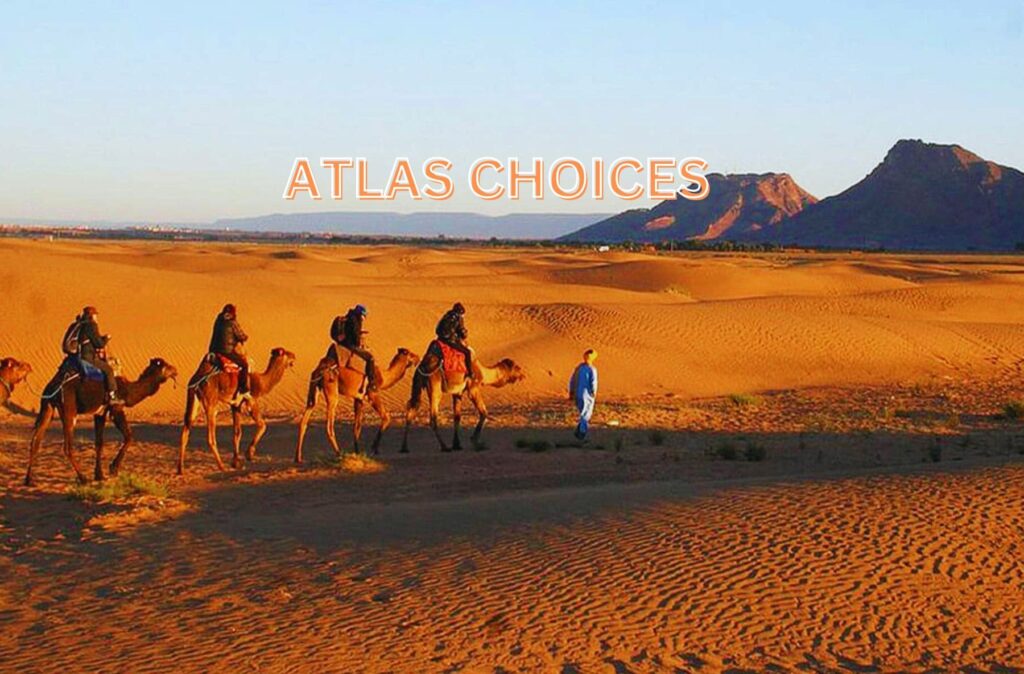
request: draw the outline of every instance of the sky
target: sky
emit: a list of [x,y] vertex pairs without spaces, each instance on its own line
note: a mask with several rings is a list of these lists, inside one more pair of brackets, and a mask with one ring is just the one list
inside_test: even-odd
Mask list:
[[[990,160],[1024,169],[1024,2],[1004,0],[964,2],[620,2],[261,2],[89,3],[5,0],[0,7],[0,218],[189,222],[276,212],[328,210],[431,210],[483,212],[612,212],[649,203],[605,201],[481,201],[459,185],[461,173],[477,157],[703,157],[713,172],[786,172],[819,198],[837,193],[866,175],[900,137],[960,144]],[[453,160],[456,196],[445,202],[286,201],[281,198],[294,157],[367,157],[373,180],[382,180],[396,156],[420,161],[437,154]]]

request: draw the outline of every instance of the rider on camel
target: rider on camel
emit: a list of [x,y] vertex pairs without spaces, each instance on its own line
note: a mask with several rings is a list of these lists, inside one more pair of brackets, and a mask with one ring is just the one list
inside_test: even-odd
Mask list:
[[362,328],[368,312],[365,306],[359,304],[352,308],[343,316],[337,316],[332,323],[331,332],[332,344],[328,351],[327,357],[333,360],[340,366],[344,365],[340,360],[338,353],[338,346],[347,349],[364,360],[365,364],[365,374],[367,378],[367,390],[372,391],[377,389],[375,361],[372,355],[366,346],[364,336],[368,332]]
[[248,339],[237,320],[237,312],[234,304],[226,304],[216,319],[214,326],[209,348],[210,353],[222,356],[237,365],[240,369],[235,400],[239,402],[245,399],[251,399],[249,391],[249,364],[241,348]]
[[98,311],[95,306],[86,306],[65,333],[63,347],[64,352],[69,355],[77,355],[81,360],[102,372],[107,396],[107,402],[112,406],[120,406],[125,403],[117,395],[115,375],[111,366],[106,359],[104,350],[111,337],[107,334],[102,334],[97,323]]
[[460,302],[456,302],[450,310],[446,312],[439,322],[436,328],[436,336],[439,341],[464,355],[468,377],[473,377],[472,352],[465,342],[468,336],[468,331],[464,322],[465,308]]

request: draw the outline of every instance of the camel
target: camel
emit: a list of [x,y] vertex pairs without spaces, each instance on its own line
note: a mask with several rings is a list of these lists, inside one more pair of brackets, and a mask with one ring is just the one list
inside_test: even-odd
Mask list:
[[103,452],[103,434],[107,419],[111,418],[123,437],[123,441],[109,468],[110,476],[116,476],[133,439],[125,411],[156,394],[166,381],[176,379],[178,373],[176,368],[161,358],[153,358],[136,381],[130,381],[120,376],[116,377],[117,392],[126,405],[112,408],[107,405],[105,388],[102,382],[75,374],[68,376],[62,366],[44,390],[32,435],[25,484],[31,486],[34,482],[33,465],[47,428],[55,412],[61,417],[64,437],[63,450],[81,484],[89,480],[82,471],[74,455],[73,446],[73,433],[78,415],[92,414],[94,419],[95,441],[95,457],[94,480],[103,480],[102,456]]
[[[183,475],[185,455],[191,430],[201,407],[207,423],[207,443],[221,472],[227,470],[219,454],[216,437],[216,418],[218,409],[226,404],[231,409],[233,429],[233,468],[237,469],[243,467],[240,451],[241,429],[241,405],[231,405],[237,386],[238,373],[214,369],[209,357],[203,359],[189,383],[177,468],[177,475]],[[252,399],[248,404],[249,413],[256,426],[256,432],[247,449],[246,456],[248,461],[254,461],[258,444],[266,432],[267,426],[259,405],[260,398],[265,397],[281,380],[288,369],[294,365],[295,354],[281,347],[272,349],[266,370],[262,373],[250,372],[250,391]]]
[[[488,416],[487,409],[482,396],[482,388],[488,386],[499,388],[525,379],[526,375],[520,366],[507,357],[492,366],[483,366],[474,358],[474,377],[466,378],[465,373],[443,372],[441,356],[429,348],[413,378],[411,395],[406,412],[406,421],[401,452],[408,453],[408,436],[410,427],[417,414],[423,391],[427,392],[430,414],[430,424],[443,452],[461,450],[460,428],[461,418],[461,400],[463,395],[468,396],[478,413],[478,421],[471,438],[474,446],[479,446],[480,437]],[[453,441],[451,449],[445,444],[438,427],[438,416],[441,399],[444,393],[452,395],[453,425]]]
[[303,461],[303,444],[309,421],[317,401],[318,393],[323,393],[326,405],[326,430],[328,439],[336,455],[340,456],[342,452],[338,443],[335,430],[336,411],[342,397],[352,398],[353,402],[354,419],[353,426],[353,446],[356,453],[360,452],[359,443],[362,427],[362,419],[365,402],[369,402],[380,418],[381,422],[372,445],[373,453],[378,454],[383,432],[389,427],[391,418],[378,392],[392,387],[402,379],[408,369],[419,364],[419,356],[404,348],[399,348],[386,370],[377,369],[378,391],[366,393],[364,389],[365,373],[346,367],[339,368],[331,359],[323,358],[311,374],[306,407],[300,420],[298,439],[294,462],[300,465]]
[[32,371],[31,366],[27,363],[9,357],[0,360],[0,405],[6,405],[8,402],[16,386],[25,380]]

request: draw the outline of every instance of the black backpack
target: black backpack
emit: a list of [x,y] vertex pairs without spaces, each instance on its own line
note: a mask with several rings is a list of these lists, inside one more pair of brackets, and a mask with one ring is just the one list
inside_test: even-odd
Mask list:
[[81,331],[82,325],[81,319],[77,319],[67,328],[62,341],[62,349],[65,354],[70,355],[77,355],[80,350],[79,336]]

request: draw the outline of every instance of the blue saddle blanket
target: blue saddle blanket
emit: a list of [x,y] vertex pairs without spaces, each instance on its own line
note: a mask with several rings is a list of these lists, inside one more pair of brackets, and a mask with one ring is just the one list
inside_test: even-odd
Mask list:
[[76,355],[69,355],[62,364],[62,368],[80,375],[86,380],[97,381],[104,381],[104,376],[103,371]]

